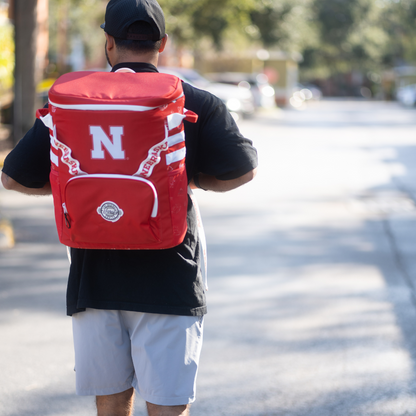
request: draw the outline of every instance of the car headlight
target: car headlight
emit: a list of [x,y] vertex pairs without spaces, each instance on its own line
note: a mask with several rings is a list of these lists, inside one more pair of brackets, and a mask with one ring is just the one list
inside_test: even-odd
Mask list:
[[235,98],[231,98],[227,100],[226,105],[228,110],[233,112],[237,112],[241,110],[242,106],[241,102],[239,99]]
[[313,98],[313,94],[312,91],[306,88],[304,89],[302,89],[301,92],[304,96],[305,98],[305,100],[309,100]]
[[275,91],[274,91],[273,87],[269,86],[264,86],[261,90],[262,94],[267,97],[273,97],[275,95]]

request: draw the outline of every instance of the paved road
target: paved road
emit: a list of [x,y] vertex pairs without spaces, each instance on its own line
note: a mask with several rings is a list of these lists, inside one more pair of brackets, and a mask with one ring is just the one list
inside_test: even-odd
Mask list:
[[[286,110],[262,114],[240,124],[243,133],[254,140],[259,151],[260,169],[256,180],[241,189],[222,195],[197,191],[209,243],[209,312],[206,318],[205,344],[199,377],[197,402],[193,406],[193,415],[262,416],[368,416],[416,415],[416,295],[416,208],[416,111],[401,108],[393,103],[376,103],[361,101],[324,101],[310,105],[302,111]],[[65,250],[57,242],[53,227],[51,202],[46,198],[29,198],[0,191],[0,208],[15,224],[17,245],[13,250],[0,250],[0,366],[3,370],[0,382],[0,415],[5,416],[85,416],[94,414],[92,398],[77,398],[73,392],[73,357],[69,319],[64,316],[64,297],[67,263]],[[134,416],[144,416],[143,404],[139,402]]]

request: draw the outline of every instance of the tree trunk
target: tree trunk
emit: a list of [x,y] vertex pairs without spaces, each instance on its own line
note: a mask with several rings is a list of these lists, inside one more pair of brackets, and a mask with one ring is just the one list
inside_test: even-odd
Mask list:
[[58,13],[58,25],[57,42],[58,46],[57,63],[57,69],[59,74],[63,74],[68,72],[68,17],[69,7],[68,3],[64,2],[60,6]]
[[15,89],[13,127],[13,135],[14,141],[16,144],[31,127],[34,121],[35,113],[36,85],[35,77],[36,69],[36,54],[37,0],[14,0],[15,43]]

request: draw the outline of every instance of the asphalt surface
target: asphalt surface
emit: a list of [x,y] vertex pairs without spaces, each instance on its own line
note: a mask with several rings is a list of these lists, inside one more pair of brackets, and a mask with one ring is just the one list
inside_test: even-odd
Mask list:
[[[301,111],[287,110],[268,112],[240,123],[241,131],[253,140],[259,152],[260,168],[255,181],[226,195],[197,191],[208,240],[209,310],[205,323],[205,341],[198,381],[197,400],[192,409],[193,415],[262,416],[369,416],[416,415],[416,204],[416,110],[404,109],[393,103],[361,101],[325,101],[311,104]],[[71,331],[71,320],[65,316],[65,290],[68,264],[65,248],[59,245],[54,228],[51,198],[26,197],[0,189],[0,211],[14,226],[16,246],[0,250],[0,416],[85,416],[94,414],[93,398],[75,396]],[[143,403],[138,399],[135,416],[145,415]]]

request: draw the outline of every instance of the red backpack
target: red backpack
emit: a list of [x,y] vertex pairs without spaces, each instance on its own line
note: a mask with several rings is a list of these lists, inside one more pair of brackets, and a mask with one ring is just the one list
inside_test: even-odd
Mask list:
[[184,109],[184,96],[180,79],[171,75],[155,73],[132,73],[129,69],[117,73],[99,72],[74,72],[61,76],[52,87],[49,93],[49,108],[38,110],[37,115],[50,130],[51,148],[51,168],[50,179],[54,201],[55,216],[60,242],[70,247],[93,249],[164,249],[176,246],[182,242],[187,229],[187,179],[185,167],[186,152],[183,119],[196,123],[197,115]]

